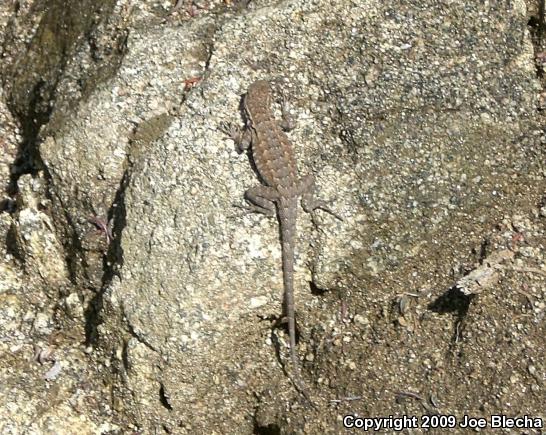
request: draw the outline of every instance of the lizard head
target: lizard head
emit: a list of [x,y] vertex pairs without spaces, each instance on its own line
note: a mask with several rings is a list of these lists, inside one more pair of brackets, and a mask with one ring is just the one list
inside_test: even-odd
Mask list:
[[252,83],[248,88],[245,98],[246,105],[253,105],[264,106],[269,107],[271,96],[271,89],[270,85],[267,81],[263,80],[259,80]]

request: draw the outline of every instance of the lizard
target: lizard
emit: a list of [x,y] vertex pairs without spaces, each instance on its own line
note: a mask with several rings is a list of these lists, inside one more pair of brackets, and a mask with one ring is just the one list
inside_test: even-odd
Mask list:
[[237,145],[239,153],[250,149],[255,166],[262,183],[245,191],[245,198],[249,204],[247,210],[273,216],[277,214],[280,227],[284,296],[283,301],[284,315],[288,323],[289,344],[290,356],[295,375],[293,380],[297,388],[311,402],[302,376],[296,349],[296,336],[294,290],[294,279],[296,224],[299,197],[304,211],[311,213],[318,208],[330,213],[342,221],[343,219],[330,210],[326,202],[315,198],[315,181],[312,173],[301,178],[298,173],[293,146],[275,118],[271,109],[272,99],[272,92],[269,82],[259,79],[249,86],[243,100],[243,113],[245,125],[242,129],[229,125],[223,125],[222,130],[232,138]]

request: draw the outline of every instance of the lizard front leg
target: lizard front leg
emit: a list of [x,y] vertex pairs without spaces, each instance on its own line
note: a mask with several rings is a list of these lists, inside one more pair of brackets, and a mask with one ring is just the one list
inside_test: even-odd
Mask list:
[[234,141],[237,151],[240,153],[247,150],[251,145],[253,138],[255,134],[252,129],[246,126],[242,127],[237,126],[231,123],[222,123],[218,129],[225,134]]

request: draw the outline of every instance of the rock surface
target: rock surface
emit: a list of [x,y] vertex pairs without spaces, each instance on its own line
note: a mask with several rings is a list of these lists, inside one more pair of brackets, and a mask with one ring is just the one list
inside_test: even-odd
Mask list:
[[[331,1],[185,1],[169,13],[170,4],[133,1],[61,2],[55,0],[0,5],[0,28],[3,35],[2,88],[0,88],[0,186],[4,189],[0,217],[0,428],[2,433],[341,433],[343,417],[431,414],[532,416],[545,420],[546,192],[544,114],[538,110],[544,90],[534,52],[541,52],[527,25],[533,12],[521,1],[509,4]],[[302,173],[315,172],[320,198],[333,199],[332,207],[346,218],[343,223],[319,211],[315,224],[302,212],[296,249],[296,307],[304,376],[318,407],[312,409],[291,383],[284,329],[274,327],[281,315],[282,280],[277,221],[240,213],[244,190],[258,182],[246,156],[239,154],[218,128],[224,122],[242,123],[238,103],[248,84],[259,78],[272,81],[279,100],[272,108],[279,114],[281,97],[289,104],[296,127],[290,134]],[[495,279],[469,281],[468,277],[481,276],[485,260],[502,255],[503,261],[486,263]]]

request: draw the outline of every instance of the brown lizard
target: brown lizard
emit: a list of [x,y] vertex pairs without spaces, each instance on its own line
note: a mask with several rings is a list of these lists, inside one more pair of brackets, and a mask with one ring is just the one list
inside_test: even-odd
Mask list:
[[314,177],[310,175],[300,178],[298,174],[293,147],[288,138],[276,121],[271,110],[272,94],[268,81],[259,80],[250,85],[243,100],[244,117],[246,123],[243,130],[225,125],[223,129],[237,143],[241,152],[251,147],[253,159],[262,184],[249,189],[245,193],[245,199],[252,205],[247,209],[272,216],[277,212],[279,221],[282,247],[282,260],[284,295],[284,313],[288,322],[291,361],[295,371],[294,383],[310,402],[301,374],[296,348],[295,311],[293,282],[294,278],[294,249],[296,234],[296,222],[298,203],[300,196],[303,209],[309,213],[320,208],[343,220],[329,209],[324,201],[318,200],[314,197],[315,186]]

